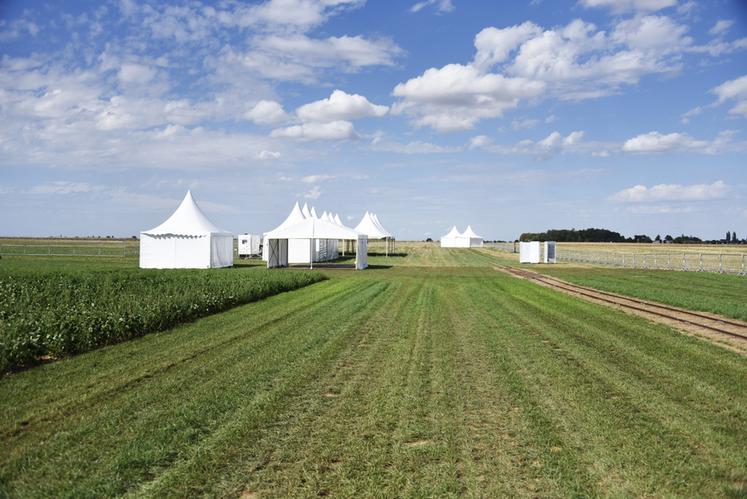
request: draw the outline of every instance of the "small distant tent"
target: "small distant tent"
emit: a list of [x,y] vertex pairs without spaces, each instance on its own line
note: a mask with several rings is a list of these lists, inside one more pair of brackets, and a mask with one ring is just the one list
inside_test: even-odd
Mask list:
[[[309,263],[307,245],[299,241],[294,241],[289,244],[288,251],[288,257],[291,263]],[[300,208],[298,202],[296,202],[290,213],[286,218],[275,230],[293,225],[305,219],[304,212],[308,212],[308,206],[305,204],[303,209]],[[268,246],[265,239],[263,243],[262,257],[265,262],[268,258]],[[315,253],[314,258],[317,258]]]
[[391,233],[387,231],[383,227],[378,220],[378,217],[374,214],[366,211],[360,222],[355,228],[356,231],[365,234],[369,240],[373,239],[378,240],[383,239],[385,242],[385,252],[387,256],[392,248],[394,239]]
[[452,248],[459,247],[461,234],[454,225],[451,230],[445,235],[441,237],[441,247],[448,248]]
[[177,209],[167,220],[157,227],[140,233],[140,259],[139,263],[141,268],[219,268],[233,265],[233,234],[218,228],[208,220],[195,201],[189,190]]
[[312,216],[288,227],[280,227],[266,234],[265,239],[268,249],[267,268],[285,267],[289,265],[288,248],[291,241],[301,241],[306,245],[307,261],[312,269],[314,259],[311,258],[315,250],[317,240],[334,240],[353,241],[357,243],[355,268],[359,270],[367,267],[367,237],[352,229],[335,224]]
[[461,235],[465,247],[475,248],[476,247],[483,247],[483,238],[475,233],[469,224],[467,228]]

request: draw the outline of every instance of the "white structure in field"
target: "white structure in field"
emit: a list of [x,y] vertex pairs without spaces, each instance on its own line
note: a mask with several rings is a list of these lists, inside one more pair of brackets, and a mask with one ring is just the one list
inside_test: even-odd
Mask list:
[[233,234],[218,228],[209,221],[188,191],[185,197],[177,209],[167,220],[157,227],[140,233],[140,257],[139,264],[141,268],[213,268],[233,266]]
[[261,236],[254,234],[242,234],[238,236],[238,256],[241,258],[256,256],[260,256]]
[[445,235],[441,237],[441,247],[452,248],[459,247],[461,234],[454,225],[451,230]]
[[475,233],[469,224],[466,229],[461,235],[463,242],[466,246],[471,248],[476,247],[483,247],[483,238]]
[[475,233],[469,225],[462,234],[460,233],[454,225],[449,233],[441,237],[441,247],[454,248],[468,248],[483,247],[483,238]]
[[[287,247],[283,249],[288,264],[307,264],[324,261],[339,259],[339,239],[315,238],[313,242],[299,238],[288,238]],[[333,215],[326,211],[319,217],[314,207],[309,208],[308,204],[304,204],[302,209],[297,202],[286,220],[273,230],[264,234],[264,241],[262,251],[262,259],[269,262],[269,245],[267,239],[267,234],[292,226],[306,220],[316,220],[324,222],[351,230],[343,225],[340,221],[339,215]],[[348,244],[352,248],[353,244]]]
[[539,241],[533,241],[529,242],[519,242],[520,249],[519,254],[520,252],[519,261],[521,263],[540,263],[540,256],[541,250]]
[[543,263],[549,263],[553,264],[557,262],[556,252],[556,242],[552,241],[545,241],[544,244]]
[[359,270],[364,269],[368,266],[367,261],[367,237],[352,229],[312,216],[292,225],[278,228],[265,234],[265,243],[268,248],[267,268],[287,267],[290,262],[288,249],[291,242],[297,241],[306,244],[307,261],[312,269],[314,260],[313,255],[316,250],[316,242],[321,240],[332,241],[353,241],[357,243],[355,268]]
[[366,211],[360,222],[355,228],[356,231],[366,235],[369,240],[379,240],[383,239],[385,242],[385,253],[388,257],[389,251],[393,250],[394,236],[382,226],[376,214]]

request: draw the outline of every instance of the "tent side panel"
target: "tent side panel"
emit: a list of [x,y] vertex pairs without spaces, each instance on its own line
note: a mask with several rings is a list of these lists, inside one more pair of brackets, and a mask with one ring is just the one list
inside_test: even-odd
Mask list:
[[210,268],[216,268],[227,267],[233,265],[233,235],[214,234],[209,237],[210,243]]
[[[287,244],[288,262],[292,264],[306,264],[310,263],[309,256],[309,251],[310,239],[289,239]],[[312,256],[316,262],[316,253]]]
[[356,261],[356,270],[362,270],[368,267],[367,256],[367,237],[364,235],[359,237],[357,242]]

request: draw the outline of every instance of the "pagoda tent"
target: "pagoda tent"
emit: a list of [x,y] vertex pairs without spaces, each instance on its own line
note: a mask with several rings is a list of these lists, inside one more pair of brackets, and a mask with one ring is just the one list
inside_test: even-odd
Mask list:
[[355,230],[366,235],[369,240],[385,240],[385,249],[387,256],[389,247],[388,241],[391,235],[383,229],[380,225],[376,223],[374,216],[370,212],[366,211],[360,222],[355,228]]
[[309,210],[308,205],[309,204],[305,203],[302,209],[302,213],[305,219],[311,217],[311,213]]
[[379,219],[377,214],[372,214],[374,221],[378,227],[383,233],[387,234],[386,244],[388,245],[386,250],[387,254],[394,251],[395,238],[393,236],[389,231],[384,228]]
[[483,238],[475,233],[469,225],[466,229],[461,235],[462,240],[466,247],[474,248],[475,247],[483,247]]
[[446,248],[451,248],[460,247],[461,241],[461,234],[454,225],[451,230],[445,235],[441,237],[441,241],[440,246]]
[[[294,224],[306,218],[302,209],[299,208],[298,202],[296,202],[291,212],[286,218],[276,229]],[[308,261],[295,262],[296,255],[299,255],[303,258],[307,253],[306,246],[303,245],[294,241],[289,248],[290,253],[289,257],[293,263],[308,263]],[[263,240],[262,259],[267,262],[268,254],[268,249]],[[303,209],[309,210],[305,204]]]
[[338,225],[340,226],[344,226],[338,214],[335,214],[334,218],[334,222]]
[[354,241],[357,245],[355,269],[363,269],[367,267],[367,237],[350,228],[342,227],[327,221],[312,217],[303,220],[291,226],[276,229],[266,234],[266,238],[269,250],[267,264],[268,268],[284,267],[290,265],[287,248],[291,240],[303,241],[307,246],[307,261],[313,269],[313,260],[312,255],[314,251],[316,241],[321,239],[330,240]]
[[144,268],[170,269],[175,268],[219,268],[233,265],[233,234],[218,228],[205,216],[195,201],[189,190],[176,211],[162,224],[152,229],[140,232],[140,246],[139,267]]

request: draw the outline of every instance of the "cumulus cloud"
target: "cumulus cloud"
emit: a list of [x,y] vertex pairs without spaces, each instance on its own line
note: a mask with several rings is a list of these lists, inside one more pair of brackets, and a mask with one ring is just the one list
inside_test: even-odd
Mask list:
[[36,185],[30,189],[30,193],[35,194],[58,194],[62,195],[82,193],[87,193],[95,190],[95,187],[85,182],[57,181]]
[[419,12],[427,7],[433,6],[438,14],[451,12],[455,9],[451,0],[424,0],[416,3],[410,8],[410,12],[415,13]]
[[564,136],[559,131],[553,131],[547,137],[535,141],[530,139],[524,139],[512,146],[497,145],[487,136],[481,135],[471,138],[469,145],[469,149],[480,149],[499,154],[507,154],[534,155],[540,158],[548,158],[555,155],[567,152],[575,152],[580,151],[584,135],[584,131],[574,131]]
[[296,114],[301,120],[309,122],[328,122],[340,120],[350,120],[368,117],[380,117],[385,115],[389,111],[387,106],[373,104],[363,96],[356,94],[349,94],[340,90],[334,90],[329,98],[323,99],[301,106],[296,110]]
[[656,11],[677,5],[677,0],[580,0],[580,3],[586,7],[604,7],[609,8],[615,12],[635,11],[644,12]]
[[265,100],[261,100],[254,106],[250,110],[246,112],[244,116],[255,123],[260,124],[276,124],[287,120],[288,117],[281,104],[275,101]]
[[281,153],[276,151],[262,150],[257,154],[257,158],[261,160],[270,160],[277,159],[281,157]]
[[692,185],[670,184],[659,184],[648,187],[644,185],[638,185],[619,191],[609,198],[612,201],[622,203],[648,203],[682,201],[703,201],[717,199],[721,199],[727,196],[730,190],[729,186],[724,182],[719,180],[709,184],[696,184]]
[[358,138],[352,123],[348,121],[341,120],[327,123],[320,123],[312,122],[276,129],[271,132],[271,137],[282,137],[305,141],[314,140],[344,140]]
[[506,110],[516,107],[520,99],[534,97],[540,94],[544,88],[544,83],[520,78],[509,78],[499,74],[483,73],[473,66],[456,64],[451,64],[439,69],[431,68],[422,75],[399,84],[394,88],[393,95],[404,99],[392,109],[396,112],[405,112],[413,116],[415,126],[429,126],[441,131],[448,131],[470,129],[481,119],[501,116]]
[[747,75],[735,79],[727,81],[711,90],[711,93],[715,94],[718,98],[717,105],[728,101],[732,101],[736,102],[735,106],[730,110],[730,114],[740,115],[747,118]]
[[304,176],[301,178],[301,182],[313,184],[328,181],[333,180],[337,177],[335,175],[325,174],[318,174],[314,175],[310,175]]
[[733,26],[734,22],[733,20],[718,20],[715,24],[709,31],[710,34],[714,36],[720,36],[725,34]]
[[321,196],[322,192],[319,186],[315,185],[303,195],[304,198],[309,199],[315,200],[319,198]]
[[488,27],[477,33],[474,40],[475,55],[469,64],[448,64],[440,68],[430,68],[420,75],[398,84],[392,94],[401,99],[391,108],[394,113],[407,113],[417,127],[427,126],[442,131],[471,129],[480,120],[499,117],[523,101],[544,97],[554,97],[566,100],[578,100],[601,97],[619,92],[625,86],[635,85],[646,75],[678,72],[682,67],[682,54],[689,52],[715,53],[715,51],[736,50],[738,42],[718,42],[722,45],[696,46],[686,26],[667,16],[650,13],[675,3],[666,0],[621,2],[589,0],[587,6],[605,5],[622,10],[637,10],[643,12],[631,18],[616,21],[610,31],[601,30],[593,24],[576,19],[566,25],[547,29],[530,22],[504,27]]
[[698,152],[712,154],[722,151],[730,142],[734,132],[730,131],[721,132],[718,137],[712,140],[703,140],[695,139],[686,134],[674,132],[673,133],[663,134],[657,131],[652,131],[629,139],[622,145],[622,151],[630,153],[658,153],[684,151]]

